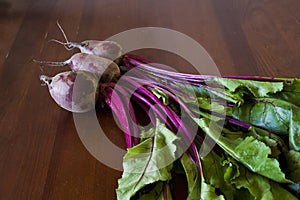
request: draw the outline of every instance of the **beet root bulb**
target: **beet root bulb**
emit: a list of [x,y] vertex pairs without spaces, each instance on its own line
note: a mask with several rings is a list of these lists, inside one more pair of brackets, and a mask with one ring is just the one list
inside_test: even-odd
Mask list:
[[89,54],[83,53],[77,53],[67,60],[61,62],[57,62],[41,61],[35,60],[33,61],[42,65],[51,66],[69,66],[71,70],[76,71],[85,71],[90,72],[96,75],[101,83],[105,83],[115,81],[119,78],[120,74],[120,70],[117,64],[114,62],[108,59]]
[[94,74],[84,71],[78,71],[76,72],[72,71],[63,72],[58,74],[53,77],[50,77],[43,75],[40,76],[40,80],[47,85],[51,96],[58,105],[63,108],[69,111],[76,113],[82,113],[87,112],[93,109],[95,109],[96,101],[98,97],[98,78]]

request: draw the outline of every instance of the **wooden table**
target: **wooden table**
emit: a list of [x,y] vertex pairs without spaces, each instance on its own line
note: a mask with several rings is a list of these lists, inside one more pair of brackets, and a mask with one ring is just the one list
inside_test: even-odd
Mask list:
[[[46,42],[52,38],[63,38],[56,25],[56,20],[60,21],[70,40],[79,41],[87,39],[104,39],[120,32],[134,28],[151,26],[169,28],[186,34],[201,44],[214,60],[223,75],[252,75],[284,77],[300,77],[300,2],[296,0],[209,0],[187,1],[173,0],[157,1],[135,0],[128,1],[112,0],[52,0],[48,1],[34,0],[1,0],[0,5],[0,95],[0,199],[101,199],[108,200],[115,199],[115,189],[121,173],[104,165],[89,154],[76,133],[72,114],[59,108],[51,99],[46,88],[42,87],[38,78],[40,74],[53,75],[66,69],[56,68],[40,68],[31,59],[54,60],[65,60],[76,51],[66,51],[62,46]],[[180,71],[193,72],[193,68],[185,66],[185,62],[170,53],[147,50],[138,53],[148,58],[157,60],[176,67]],[[120,146],[125,146],[121,131],[115,126],[110,112],[107,108],[99,117],[99,120],[113,142]],[[184,199],[180,192],[176,199]],[[178,181],[184,181],[179,176]]]

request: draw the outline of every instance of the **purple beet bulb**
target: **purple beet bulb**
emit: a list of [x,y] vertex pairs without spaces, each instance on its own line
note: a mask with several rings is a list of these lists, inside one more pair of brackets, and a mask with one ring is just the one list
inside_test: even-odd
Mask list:
[[63,108],[69,111],[76,113],[82,113],[87,112],[95,108],[95,106],[98,95],[97,91],[98,87],[98,78],[93,74],[89,72],[83,71],[76,71],[78,72],[71,71],[67,71],[58,74],[52,77],[50,77],[43,75],[40,76],[40,80],[46,85],[47,85],[51,96],[58,105]]

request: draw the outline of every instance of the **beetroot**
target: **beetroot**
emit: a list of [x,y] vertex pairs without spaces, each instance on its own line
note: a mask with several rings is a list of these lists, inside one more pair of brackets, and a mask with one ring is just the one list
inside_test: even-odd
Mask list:
[[48,87],[51,96],[59,106],[67,110],[72,112],[81,113],[89,111],[95,108],[95,103],[97,99],[98,95],[98,81],[97,77],[93,74],[85,71],[76,71],[78,72],[71,71],[67,71],[58,74],[53,77],[50,77],[43,75],[40,76],[40,80],[44,82]]
[[65,33],[60,24],[57,21],[57,24],[62,33],[64,37],[66,42],[62,42],[58,40],[54,39],[49,40],[64,45],[67,50],[71,50],[75,48],[77,48],[83,53],[92,54],[97,56],[106,58],[112,60],[114,60],[118,58],[122,55],[122,47],[117,43],[113,41],[108,41],[88,40],[80,42],[69,42]]
[[55,62],[41,61],[33,60],[36,62],[44,65],[53,66],[65,66],[69,65],[72,70],[75,71],[87,71],[92,73],[96,75],[100,81],[102,83],[114,81],[120,76],[120,70],[117,64],[110,60],[105,58],[100,57],[93,55],[82,53],[76,53],[69,59],[65,61],[59,62]]

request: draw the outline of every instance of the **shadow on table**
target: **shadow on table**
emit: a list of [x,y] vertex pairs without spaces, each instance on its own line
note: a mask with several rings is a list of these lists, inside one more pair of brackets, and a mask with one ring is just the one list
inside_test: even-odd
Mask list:
[[8,15],[9,10],[11,7],[11,3],[6,1],[2,1],[0,0],[0,17],[3,17]]

